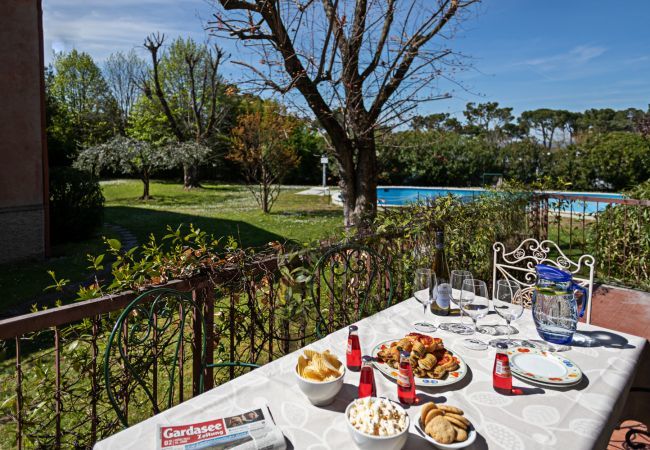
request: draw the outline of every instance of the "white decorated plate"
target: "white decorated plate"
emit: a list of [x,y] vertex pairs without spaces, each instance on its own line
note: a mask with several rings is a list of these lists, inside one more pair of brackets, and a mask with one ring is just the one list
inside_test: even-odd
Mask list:
[[513,374],[523,379],[552,386],[559,386],[572,385],[578,383],[582,377],[582,373],[578,366],[572,361],[560,355],[541,350],[522,347],[509,348],[507,352],[510,360],[511,370]]
[[[446,348],[458,362],[459,368],[455,371],[449,372],[445,379],[422,378],[415,376],[414,378],[416,386],[425,387],[441,387],[454,384],[462,380],[468,372],[468,366],[461,357],[450,349]],[[372,351],[373,363],[378,370],[393,380],[397,380],[398,374],[398,370],[393,368],[378,358],[378,353],[384,346],[388,347],[392,342],[399,341],[399,339],[390,339],[376,344]]]

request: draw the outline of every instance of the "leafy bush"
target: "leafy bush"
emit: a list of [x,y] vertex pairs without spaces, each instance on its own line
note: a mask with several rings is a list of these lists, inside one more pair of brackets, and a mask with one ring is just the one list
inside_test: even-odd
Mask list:
[[469,202],[452,195],[437,198],[431,201],[388,210],[379,215],[374,225],[374,231],[381,234],[395,232],[395,236],[384,240],[379,244],[380,252],[392,262],[393,271],[398,281],[396,291],[406,297],[410,296],[410,287],[413,271],[417,266],[430,266],[433,255],[435,235],[434,230],[441,229],[445,231],[445,249],[450,269],[466,269],[471,271],[477,279],[487,280],[491,279],[492,246],[495,241],[501,241],[511,247],[532,234],[528,224],[526,208],[530,200],[530,193],[514,189],[491,191],[484,195],[477,196],[473,201]]
[[650,175],[650,141],[639,134],[626,132],[612,132],[590,136],[582,146],[586,151],[585,162],[590,172],[590,177],[593,183],[605,183],[616,191],[632,187],[646,180]]
[[102,224],[104,199],[98,180],[89,173],[69,167],[59,167],[50,169],[50,183],[49,187],[51,236],[53,242],[63,242],[73,240],[79,240],[89,237]]
[[[592,239],[594,239],[594,250],[599,278],[612,282],[629,285],[643,289],[650,289],[650,206],[623,205],[607,206],[604,212],[600,213],[596,224],[592,229]],[[650,199],[650,180],[646,180],[627,193],[632,199],[645,200]]]

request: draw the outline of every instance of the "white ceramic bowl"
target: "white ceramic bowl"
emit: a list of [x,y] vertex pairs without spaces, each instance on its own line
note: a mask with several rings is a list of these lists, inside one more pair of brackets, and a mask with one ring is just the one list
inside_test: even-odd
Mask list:
[[422,427],[421,422],[419,417],[415,426],[417,433],[418,434],[432,444],[437,448],[445,450],[452,450],[461,449],[469,446],[475,441],[477,433],[475,429],[472,424],[468,432],[468,437],[465,441],[461,442],[456,442],[449,444],[444,444],[440,443],[427,434]]
[[342,366],[343,370],[341,374],[337,379],[330,381],[325,381],[321,382],[309,380],[302,377],[298,374],[297,365],[294,369],[295,376],[298,380],[298,385],[301,390],[307,397],[312,404],[318,406],[322,406],[327,405],[333,402],[336,396],[340,391],[344,384],[345,366]]
[[398,409],[406,415],[406,426],[404,430],[398,434],[390,436],[375,436],[366,434],[356,429],[349,421],[349,410],[355,401],[352,401],[347,407],[345,411],[345,416],[348,429],[352,437],[358,448],[366,450],[399,450],[403,448],[408,438],[408,434],[410,425],[410,418],[404,409],[397,402],[392,402]]

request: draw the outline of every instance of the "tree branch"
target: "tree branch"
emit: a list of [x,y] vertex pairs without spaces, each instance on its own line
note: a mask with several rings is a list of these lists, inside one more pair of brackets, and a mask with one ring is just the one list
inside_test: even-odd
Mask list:
[[[158,52],[164,42],[165,36],[158,33],[152,34],[145,39],[144,45],[149,51],[152,57],[153,79],[155,89],[155,93],[163,109],[163,111],[168,120],[171,129],[173,133],[179,141],[183,141],[183,134],[179,127],[166,99],[161,85],[159,73],[159,65]],[[151,91],[146,83],[147,89],[144,94],[151,99]]]

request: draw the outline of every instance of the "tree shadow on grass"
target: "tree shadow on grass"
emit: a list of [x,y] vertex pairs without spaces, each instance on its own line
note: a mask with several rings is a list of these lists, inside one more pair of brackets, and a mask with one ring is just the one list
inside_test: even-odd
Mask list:
[[234,237],[245,247],[256,247],[264,245],[271,241],[288,242],[290,239],[244,221],[202,216],[144,208],[120,206],[107,206],[105,210],[105,220],[110,223],[116,223],[128,229],[136,235],[140,244],[146,241],[152,232],[158,239],[167,234],[167,225],[174,229],[181,225],[188,231],[190,224],[218,238]]

